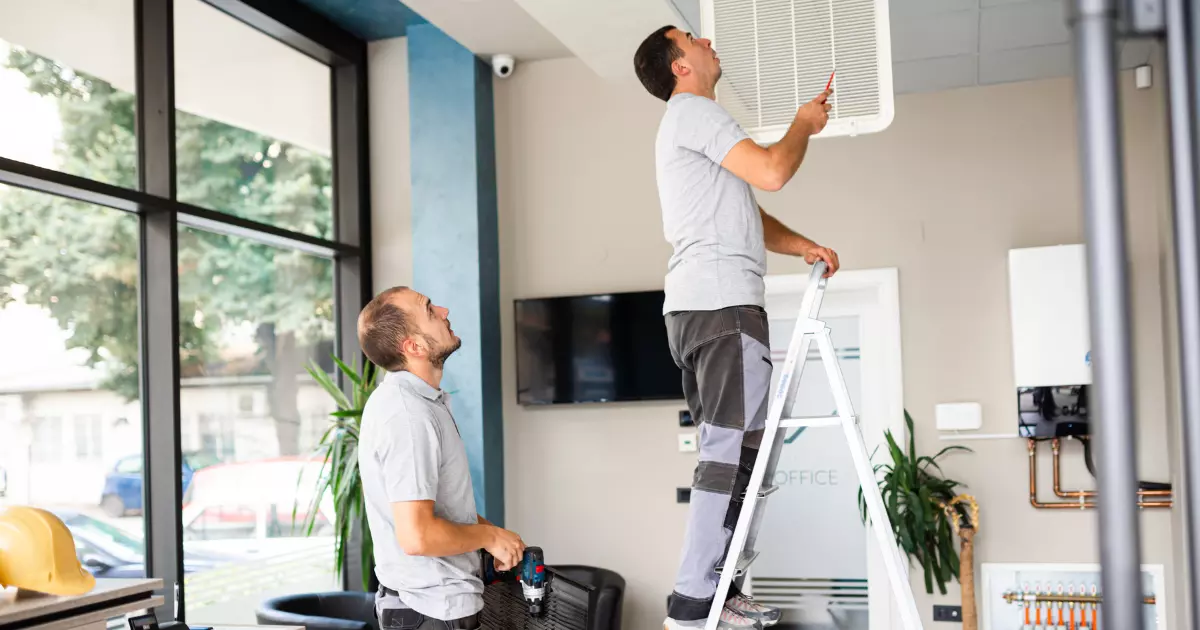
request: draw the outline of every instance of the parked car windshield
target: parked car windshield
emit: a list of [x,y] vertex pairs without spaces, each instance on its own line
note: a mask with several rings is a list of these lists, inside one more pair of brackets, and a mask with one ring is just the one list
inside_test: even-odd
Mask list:
[[199,452],[183,453],[183,458],[188,467],[195,471],[220,463],[222,461],[211,453]]
[[65,524],[73,531],[81,531],[86,532],[88,541],[121,558],[129,556],[129,552],[135,553],[138,558],[144,557],[144,544],[142,540],[134,537],[119,528],[84,514],[76,514],[64,518]]

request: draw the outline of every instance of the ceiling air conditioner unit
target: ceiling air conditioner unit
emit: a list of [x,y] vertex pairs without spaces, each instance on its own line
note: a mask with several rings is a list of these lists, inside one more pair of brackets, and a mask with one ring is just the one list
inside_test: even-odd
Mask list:
[[893,121],[894,109],[888,0],[702,0],[702,32],[711,39],[722,63],[723,75],[717,87],[717,99],[756,141],[765,145],[780,141],[791,124],[799,107],[821,93],[835,71],[829,123],[817,137],[832,137],[877,132],[886,129]]

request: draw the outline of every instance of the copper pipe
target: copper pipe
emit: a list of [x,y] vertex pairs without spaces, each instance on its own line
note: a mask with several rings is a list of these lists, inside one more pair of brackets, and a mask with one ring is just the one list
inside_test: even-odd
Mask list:
[[[1065,491],[1061,490],[1060,481],[1060,439],[1055,437],[1052,441],[1053,469],[1053,486],[1055,495],[1060,498],[1092,498],[1098,494],[1094,491]],[[1172,490],[1137,490],[1138,497],[1172,497]]]
[[1028,453],[1029,457],[1029,501],[1032,506],[1039,509],[1087,509],[1091,504],[1082,500],[1078,503],[1074,502],[1059,502],[1043,503],[1038,501],[1037,496],[1036,457],[1037,441],[1031,438],[1027,440]]
[[[1103,603],[1103,597],[1099,595],[1062,595],[1047,593],[1023,593],[1010,591],[1003,594],[1003,598],[1006,602],[1011,603],[1022,601],[1029,603],[1038,603],[1042,602],[1059,603],[1072,602],[1076,603],[1095,604]],[[1143,603],[1149,605],[1156,605],[1156,597],[1152,595],[1143,598]]]
[[[1039,502],[1037,496],[1036,461],[1037,440],[1029,438],[1027,442],[1029,457],[1029,501],[1032,506],[1039,509],[1092,509],[1096,505],[1094,501],[1090,501],[1085,497],[1079,497],[1075,500],[1069,501]],[[1138,500],[1138,508],[1169,508],[1173,506],[1173,500],[1158,500],[1146,501]]]

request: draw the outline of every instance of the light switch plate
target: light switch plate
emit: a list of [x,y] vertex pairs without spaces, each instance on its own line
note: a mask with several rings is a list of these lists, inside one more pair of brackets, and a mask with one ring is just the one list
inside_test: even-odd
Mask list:
[[982,426],[982,411],[980,403],[946,403],[937,405],[935,412],[937,430],[944,431],[979,430]]
[[693,433],[678,434],[678,447],[680,452],[695,452],[698,450],[697,443],[697,434],[693,432]]

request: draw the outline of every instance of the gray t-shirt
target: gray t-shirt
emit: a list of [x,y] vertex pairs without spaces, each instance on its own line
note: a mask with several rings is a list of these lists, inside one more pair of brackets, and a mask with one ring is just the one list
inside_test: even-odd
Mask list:
[[664,313],[693,310],[715,310],[731,306],[753,305],[764,307],[766,256],[761,215],[750,185],[720,165],[735,144],[749,137],[729,113],[717,103],[705,97],[685,93],[673,96],[661,121],[656,141],[656,173],[662,211],[665,238],[673,247],[666,277]]
[[449,409],[448,396],[407,371],[388,373],[368,400],[363,412],[360,430],[358,458],[368,520],[373,542],[377,576],[381,584],[398,592],[402,603],[423,614],[443,621],[477,614],[483,607],[479,554],[475,552],[441,558],[407,556],[397,541],[391,503],[421,500],[433,500],[435,517],[461,524],[477,524],[477,513],[466,450]]

